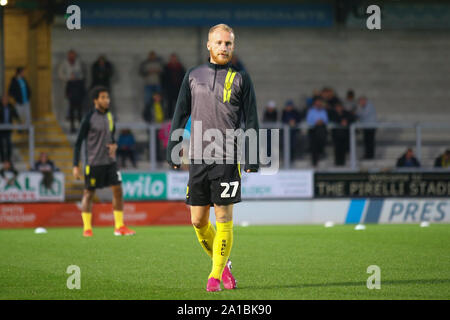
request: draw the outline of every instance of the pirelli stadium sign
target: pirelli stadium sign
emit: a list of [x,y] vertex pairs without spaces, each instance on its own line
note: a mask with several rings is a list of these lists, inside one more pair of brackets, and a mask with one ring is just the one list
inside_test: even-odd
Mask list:
[[314,180],[315,198],[325,198],[348,197],[352,198],[393,197],[450,197],[450,173],[442,172],[432,172],[406,173],[394,172],[392,173],[314,173]]

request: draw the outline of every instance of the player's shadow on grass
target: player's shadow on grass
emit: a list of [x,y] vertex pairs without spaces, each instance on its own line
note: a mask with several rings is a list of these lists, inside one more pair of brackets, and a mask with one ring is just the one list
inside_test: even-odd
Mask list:
[[[276,289],[297,288],[320,287],[330,287],[337,286],[335,287],[344,286],[366,286],[366,281],[359,281],[357,282],[341,282],[319,283],[312,283],[314,284],[303,283],[288,285],[283,285],[273,286],[269,285],[265,286],[256,286],[240,287],[240,289]],[[381,279],[381,286],[386,285],[397,285],[420,284],[437,284],[450,283],[450,279],[425,279],[403,280],[385,280]]]

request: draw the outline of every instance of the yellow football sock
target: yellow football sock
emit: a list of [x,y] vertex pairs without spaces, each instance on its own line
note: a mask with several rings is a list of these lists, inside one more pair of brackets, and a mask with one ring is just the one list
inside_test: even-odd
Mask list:
[[91,222],[92,218],[92,214],[88,212],[82,212],[81,214],[83,222],[84,230],[84,231],[89,230],[93,229],[92,228]]
[[233,223],[234,222],[230,221],[225,223],[216,222],[217,231],[213,246],[213,262],[212,271],[209,276],[209,278],[213,277],[217,279],[221,280],[223,270],[225,266],[230,255],[231,250],[233,241]]
[[113,212],[115,221],[115,229],[119,229],[120,227],[124,226],[123,215],[123,211],[118,211],[114,210]]
[[213,257],[213,246],[214,240],[216,233],[216,231],[210,221],[208,221],[208,224],[200,228],[196,228],[194,225],[194,229],[196,233],[198,240],[205,251],[212,259]]

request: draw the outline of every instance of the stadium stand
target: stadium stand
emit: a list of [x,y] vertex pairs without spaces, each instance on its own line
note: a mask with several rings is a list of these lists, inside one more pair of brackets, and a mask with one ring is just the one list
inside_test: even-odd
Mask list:
[[[255,86],[261,121],[266,101],[274,100],[279,107],[278,113],[286,100],[293,99],[295,104],[302,109],[306,106],[306,99],[315,90],[328,86],[334,89],[342,100],[350,87],[354,90],[356,96],[365,95],[374,104],[380,122],[395,122],[402,123],[431,122],[450,123],[446,105],[449,100],[448,80],[450,41],[445,30],[384,30],[378,33],[348,28],[280,28],[236,27],[237,38],[236,43],[239,59],[250,73]],[[71,156],[75,135],[71,134],[66,119],[68,105],[64,97],[64,90],[57,74],[58,67],[70,48],[76,49],[86,66],[90,66],[103,53],[116,68],[112,82],[112,104],[118,121],[124,123],[143,123],[142,114],[144,107],[144,83],[139,74],[139,66],[150,50],[155,50],[166,62],[171,53],[176,52],[184,66],[188,68],[205,61],[207,56],[206,43],[208,28],[188,27],[138,27],[116,28],[97,26],[71,33],[71,37],[66,37],[66,27],[61,21],[45,26],[41,23],[35,31],[24,31],[27,25],[25,17],[16,14],[5,21],[16,30],[8,47],[11,52],[27,43],[37,47],[43,52],[48,49],[50,56],[32,59],[28,70],[39,70],[39,74],[33,73],[30,83],[36,93],[35,98],[37,115],[34,120],[36,141],[35,154],[47,151],[66,177],[66,194],[79,197],[82,185],[72,180],[71,169]],[[393,168],[397,157],[408,146],[415,146],[416,131],[412,128],[408,129],[391,128],[377,130],[375,159],[359,162],[361,170],[373,168]],[[431,168],[437,155],[443,152],[448,146],[450,128],[428,128],[421,131],[423,143],[420,153],[422,166]],[[28,169],[27,135],[15,132],[13,136],[14,149],[13,160],[19,169]],[[139,156],[138,169],[148,169],[148,133],[144,130],[135,130],[136,139],[144,153]],[[334,170],[332,145],[330,136],[325,152],[328,157],[318,162],[318,170]],[[296,168],[311,168],[309,155],[305,155],[291,164]],[[9,55],[13,65],[22,65],[26,57]],[[51,94],[43,94],[48,89],[39,85],[51,77]],[[14,71],[13,67],[5,70],[5,78],[9,79]],[[87,84],[91,83],[92,76],[88,67]],[[33,41],[27,42],[27,34],[33,34]],[[363,144],[358,135],[358,148]],[[166,168],[162,161],[158,167]],[[302,129],[303,139],[307,130]]]
[[[372,101],[377,111],[379,121],[401,122],[434,121],[441,122],[449,117],[445,109],[445,101],[449,101],[450,93],[447,89],[447,75],[445,71],[450,67],[446,54],[450,51],[450,42],[445,32],[401,31],[386,30],[379,34],[355,30],[330,30],[282,28],[261,29],[257,28],[235,28],[239,36],[236,41],[238,55],[251,74],[255,86],[261,119],[265,102],[274,99],[280,106],[291,97],[302,107],[306,104],[305,97],[315,89],[330,85],[342,99],[349,88],[354,89],[357,97],[364,94]],[[117,115],[120,122],[142,122],[141,116],[143,108],[143,83],[138,74],[139,64],[150,50],[155,49],[166,61],[172,52],[177,52],[183,64],[188,68],[206,59],[206,28],[199,30],[195,28],[136,28],[118,29],[112,32],[106,27],[91,28],[89,32],[74,33],[73,37],[66,39],[62,26],[55,26],[52,31],[52,53],[54,68],[69,48],[76,48],[87,64],[91,64],[101,53],[105,53],[117,67],[116,77],[112,84]],[[375,161],[365,161],[363,166],[391,167],[398,155],[407,146],[415,143],[415,130],[387,129],[377,131],[377,152]],[[422,164],[431,166],[435,156],[442,148],[444,141],[442,131],[423,131],[422,136],[427,143],[422,150]],[[53,98],[55,110],[61,123],[64,115],[61,111],[66,108],[61,95],[62,91],[54,73],[53,78]],[[334,165],[331,156],[319,163],[319,168],[327,168]],[[141,143],[148,138],[145,132],[137,132],[137,138]],[[307,159],[296,162],[295,167],[308,167]],[[332,155],[331,142],[327,148],[327,154]],[[96,44],[98,39],[102,39],[100,48]]]

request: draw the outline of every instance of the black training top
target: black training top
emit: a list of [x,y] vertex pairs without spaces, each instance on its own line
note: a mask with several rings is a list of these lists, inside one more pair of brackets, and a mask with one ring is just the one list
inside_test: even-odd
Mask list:
[[99,165],[105,165],[114,163],[116,159],[109,157],[109,150],[107,146],[109,144],[115,143],[114,135],[115,133],[115,125],[112,114],[109,110],[104,113],[96,109],[90,112],[83,118],[74,148],[74,152],[73,165],[77,167],[80,159],[80,152],[82,143],[86,138],[86,165],[94,166]]

